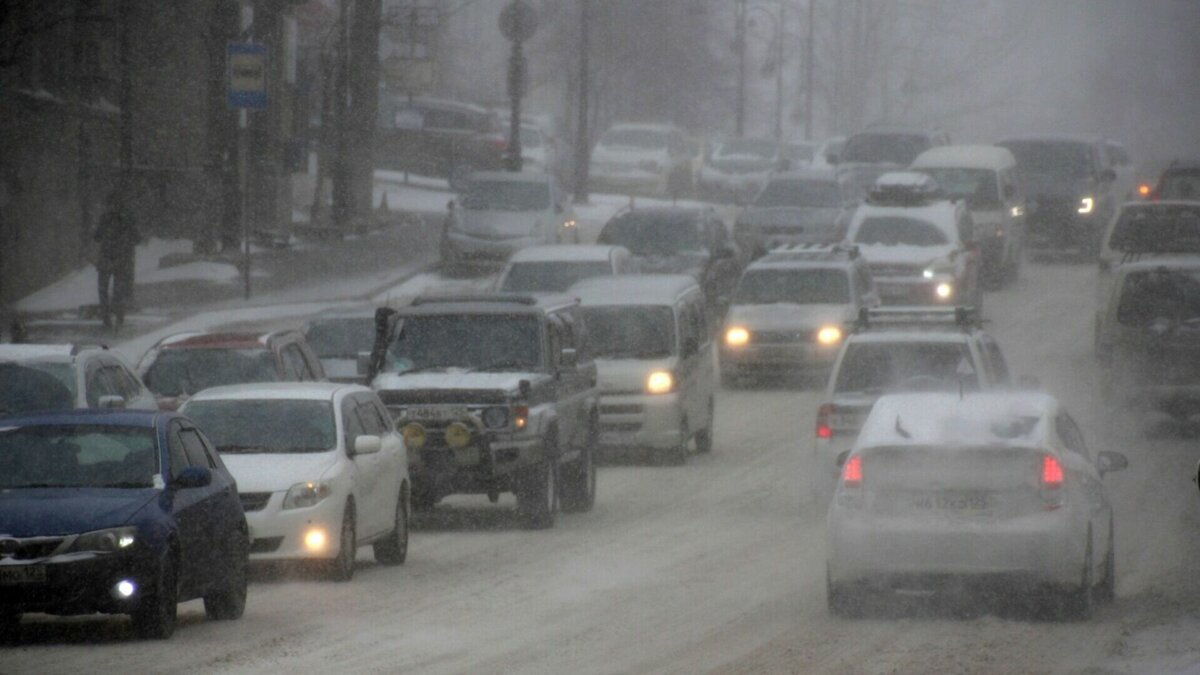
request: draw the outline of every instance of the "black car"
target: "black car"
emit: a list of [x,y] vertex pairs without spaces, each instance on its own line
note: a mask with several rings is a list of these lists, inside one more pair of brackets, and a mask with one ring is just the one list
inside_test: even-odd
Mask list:
[[840,241],[844,235],[848,220],[849,197],[833,171],[812,169],[774,174],[751,203],[738,216],[734,225],[734,237],[740,247],[756,258],[776,247],[802,243],[828,243]]
[[502,169],[507,146],[507,136],[495,113],[474,105],[451,101],[421,98],[410,101],[405,97],[384,97],[380,102],[379,123],[376,138],[376,167],[381,169],[410,172],[422,175],[447,178],[453,187],[462,186],[473,171]]
[[1153,200],[1200,200],[1200,159],[1189,159],[1187,160],[1175,160],[1163,171],[1156,184],[1150,193],[1149,198]]
[[838,175],[855,198],[864,198],[882,174],[908,167],[919,154],[932,147],[951,144],[947,132],[910,127],[874,125],[847,138],[837,162]]

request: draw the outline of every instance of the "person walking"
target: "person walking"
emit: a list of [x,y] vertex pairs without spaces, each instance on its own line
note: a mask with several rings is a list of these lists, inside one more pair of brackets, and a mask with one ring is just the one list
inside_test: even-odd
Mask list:
[[111,193],[94,235],[99,247],[97,262],[99,303],[101,316],[104,326],[120,329],[123,324],[126,310],[131,299],[134,279],[135,246],[140,242],[140,235],[122,190],[118,188]]

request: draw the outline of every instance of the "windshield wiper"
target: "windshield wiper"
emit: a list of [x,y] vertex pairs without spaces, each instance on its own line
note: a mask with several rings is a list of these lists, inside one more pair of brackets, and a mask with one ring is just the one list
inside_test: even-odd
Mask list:
[[124,489],[145,488],[154,487],[150,484],[143,481],[124,481],[93,486],[91,487],[104,488]]
[[455,366],[439,364],[432,364],[424,366],[395,371],[396,373],[402,375],[441,369],[447,369]]
[[229,444],[227,445],[218,445],[217,450],[221,453],[244,453],[248,454],[263,453],[271,453],[275,450],[259,445],[249,445]]
[[526,364],[518,362],[514,360],[507,360],[503,361],[498,361],[479,368],[470,369],[468,372],[485,372],[497,370],[503,370],[517,368],[523,369],[528,367]]

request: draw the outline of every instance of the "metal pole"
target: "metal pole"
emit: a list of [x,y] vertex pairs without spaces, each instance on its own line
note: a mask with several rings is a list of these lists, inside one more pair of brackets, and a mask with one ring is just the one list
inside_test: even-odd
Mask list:
[[243,269],[244,299],[249,300],[251,296],[251,266],[249,221],[247,217],[248,201],[248,150],[245,131],[249,126],[248,122],[249,112],[243,108],[240,112],[238,135],[239,157],[239,170],[241,181],[239,214],[243,243]]
[[509,69],[509,89],[511,109],[510,116],[510,135],[508,147],[507,167],[509,171],[518,172],[522,171],[522,149],[520,135],[521,103],[522,91],[524,87],[525,67],[523,52],[523,41],[518,39],[512,41]]
[[811,141],[813,137],[813,97],[815,17],[815,6],[816,0],[808,0],[808,20],[806,44],[805,73],[805,140]]
[[741,137],[744,133],[745,111],[746,63],[745,18],[747,0],[738,0],[735,9],[735,39],[734,48],[737,53],[738,65],[737,97],[736,110],[736,134]]
[[588,188],[590,153],[590,146],[588,125],[589,87],[589,40],[590,0],[580,0],[581,17],[579,89],[577,119],[577,132],[575,148],[575,173],[574,198],[576,203],[586,203],[589,197]]
[[785,11],[785,5],[781,2],[779,8],[779,17],[776,23],[775,40],[776,98],[775,104],[774,137],[777,142],[782,140],[783,91],[783,46]]

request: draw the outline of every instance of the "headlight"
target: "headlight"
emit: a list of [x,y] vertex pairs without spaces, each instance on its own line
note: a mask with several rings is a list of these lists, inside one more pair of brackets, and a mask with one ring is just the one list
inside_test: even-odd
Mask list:
[[577,222],[572,219],[564,221],[563,226],[564,228],[569,229],[575,228],[577,226]]
[[310,482],[294,484],[287,492],[282,505],[283,510],[312,507],[319,503],[332,493],[331,485],[325,481]]
[[1093,212],[1094,208],[1094,198],[1089,196],[1087,197],[1083,197],[1080,201],[1080,205],[1077,210],[1079,214],[1089,214]]
[[748,330],[742,327],[735,327],[728,328],[725,335],[725,341],[728,346],[733,347],[740,347],[746,345],[749,341],[750,336]]
[[944,282],[938,284],[935,288],[935,292],[938,298],[944,300],[949,299],[953,293],[953,286],[949,283]]
[[447,445],[453,448],[461,448],[465,447],[470,443],[471,437],[471,433],[468,427],[464,424],[460,422],[455,422],[446,427],[444,435]]
[[927,269],[929,268],[923,270],[922,274],[923,278],[928,279],[932,279],[935,273],[933,269]]
[[825,345],[834,345],[842,339],[842,330],[836,326],[826,326],[819,329],[817,335],[817,339],[820,344]]
[[1018,205],[1012,207],[1010,212],[1012,217],[1020,217],[1024,215],[1024,209],[1022,206]]
[[413,449],[419,449],[426,443],[426,432],[424,428],[420,423],[412,422],[405,425],[402,429],[402,435],[408,448]]
[[127,526],[89,532],[78,535],[68,551],[73,552],[91,552],[110,553],[127,549],[133,546],[136,541],[136,526]]
[[485,409],[482,414],[482,420],[485,426],[489,429],[500,429],[507,426],[509,417],[508,408],[497,406]]
[[662,394],[669,393],[674,390],[675,381],[673,375],[668,371],[654,371],[647,377],[646,384],[646,392],[652,394]]

